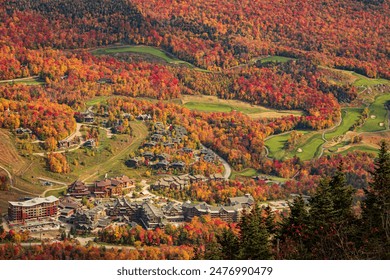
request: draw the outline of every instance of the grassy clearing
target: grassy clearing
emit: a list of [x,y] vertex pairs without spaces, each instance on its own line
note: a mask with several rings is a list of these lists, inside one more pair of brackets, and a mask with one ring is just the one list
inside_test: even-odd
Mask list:
[[[269,157],[278,159],[282,159],[288,157],[293,157],[295,153],[294,151],[290,152],[285,150],[284,148],[286,143],[290,137],[290,133],[285,133],[287,134],[277,135],[267,140],[266,140],[265,144],[267,147],[269,151]],[[305,135],[309,133],[310,133],[310,131],[298,130],[297,132]]]
[[358,108],[344,108],[346,109],[342,109],[342,121],[340,125],[333,131],[325,134],[325,139],[330,140],[331,140],[335,137],[340,136],[346,133],[359,117],[362,112],[362,109]]
[[355,145],[357,146],[352,146],[349,148],[340,152],[339,153],[339,154],[346,155],[346,154],[358,151],[370,153],[372,153],[376,155],[378,154],[378,149],[376,149],[376,148],[364,145]]
[[264,112],[262,109],[258,108],[249,108],[238,106],[224,104],[218,103],[214,103],[194,102],[189,102],[184,104],[184,108],[185,107],[191,110],[194,110],[206,112],[230,112],[234,110],[237,111],[241,112],[245,114],[249,114],[260,113]]
[[106,55],[120,53],[135,53],[147,55],[151,55],[158,58],[163,60],[168,63],[175,64],[182,64],[199,71],[210,72],[210,71],[196,67],[192,64],[174,57],[174,56],[160,49],[154,47],[148,46],[117,46],[119,47],[114,47],[100,48],[93,51],[92,50],[92,54],[97,55]]
[[262,63],[276,62],[277,63],[283,63],[287,62],[291,60],[295,60],[295,59],[290,57],[276,56],[268,56],[270,57],[263,58],[259,60]]
[[4,167],[8,169],[12,173],[16,173],[21,170],[25,165],[26,167],[27,162],[24,158],[19,155],[15,143],[16,141],[14,136],[8,130],[4,129],[0,129],[0,164]]
[[185,107],[191,110],[194,110],[206,112],[228,112],[232,111],[232,107],[228,105],[223,104],[209,103],[193,102],[189,102],[183,105]]
[[354,77],[356,77],[356,79],[353,83],[354,86],[372,86],[381,84],[385,84],[389,83],[389,80],[383,79],[382,78],[376,79],[372,79],[360,74],[353,72],[351,72]]
[[[130,122],[136,136],[136,137],[130,140],[128,135],[118,135],[117,140],[107,139],[104,135],[100,141],[100,147],[94,156],[84,156],[83,159],[84,164],[79,166],[73,173],[76,174],[83,180],[92,181],[103,176],[107,173],[111,176],[123,174],[137,178],[140,177],[137,170],[132,170],[126,167],[124,163],[130,153],[136,150],[147,136],[148,132],[147,127],[141,122]],[[79,159],[77,153],[72,153],[73,161],[75,159]],[[77,152],[80,153],[86,153],[83,149]]]
[[89,106],[93,106],[104,102],[110,98],[112,97],[109,96],[97,96],[85,102],[86,105]]
[[283,178],[269,175],[267,175],[260,173],[254,169],[252,168],[248,168],[241,171],[235,171],[233,170],[231,175],[230,178],[231,179],[233,180],[237,178],[238,177],[245,177],[262,176],[262,175],[264,176],[271,180],[275,181],[284,182],[288,180],[288,179]]
[[271,109],[261,106],[249,104],[249,103],[237,100],[229,100],[221,99],[215,96],[195,95],[197,96],[188,95],[182,96],[181,102],[183,106],[191,110],[196,110],[206,112],[230,112],[234,110],[246,114],[250,117],[254,119],[261,118],[271,118],[284,116],[289,115],[303,115],[303,112],[298,110],[277,110]]
[[46,84],[45,81],[39,78],[31,77],[33,78],[25,78],[17,79],[10,81],[0,81],[0,85],[1,83],[8,84],[16,84],[33,85],[42,85]]
[[97,55],[103,55],[119,53],[130,53],[128,52],[136,53],[147,54],[155,56],[164,60],[169,63],[174,63],[181,62],[181,60],[176,59],[169,56],[164,52],[163,51],[153,47],[147,46],[121,46],[119,47],[114,47],[100,48],[93,51],[92,50],[92,54]]
[[52,195],[56,197],[62,196],[67,189],[67,187],[65,187],[57,190],[53,190],[46,192],[45,197],[51,196]]
[[[382,95],[378,96],[375,100],[369,107],[369,116],[366,121],[362,127],[358,129],[358,132],[369,132],[382,131],[386,129],[388,125],[388,112],[385,107],[385,103],[390,101],[390,93],[389,93]],[[378,125],[383,122],[383,126]],[[376,116],[372,119],[371,116]]]
[[325,69],[338,73],[342,74],[341,80],[337,80],[329,79],[332,81],[336,83],[337,84],[351,84],[358,87],[361,86],[372,86],[381,84],[385,84],[389,83],[389,80],[380,78],[378,79],[373,79],[363,75],[357,73],[353,71],[338,69],[322,66],[319,67]]

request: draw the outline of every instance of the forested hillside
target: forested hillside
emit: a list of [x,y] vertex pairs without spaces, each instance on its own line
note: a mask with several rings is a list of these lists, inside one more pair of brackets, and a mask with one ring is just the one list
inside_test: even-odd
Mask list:
[[[5,139],[0,139],[0,172],[0,190],[14,197],[33,194],[39,196],[47,191],[38,178],[51,178],[65,187],[72,180],[97,178],[108,172],[119,172],[147,183],[164,175],[180,175],[178,170],[153,170],[143,155],[148,152],[155,156],[178,151],[173,158],[187,160],[189,172],[209,176],[211,171],[229,171],[224,181],[198,181],[188,188],[159,190],[158,194],[168,199],[197,201],[218,204],[224,203],[231,197],[249,193],[258,203],[291,198],[291,194],[311,196],[309,200],[296,199],[287,210],[275,213],[257,207],[238,224],[200,218],[181,226],[152,231],[126,227],[108,227],[97,236],[96,241],[137,246],[137,250],[127,252],[101,252],[94,248],[83,248],[75,243],[47,244],[29,248],[0,246],[0,258],[53,258],[194,259],[265,258],[288,259],[331,259],[388,258],[388,158],[386,143],[390,136],[390,4],[388,0],[311,0],[193,0],[189,1],[169,0],[0,0],[0,130]],[[260,228],[258,248],[264,255],[251,255],[251,246],[245,240],[254,233],[250,223]],[[26,239],[24,234],[0,230],[0,241],[20,241]],[[215,158],[206,164],[191,153],[206,148],[214,152]],[[150,140],[156,123],[162,127],[161,144]],[[144,166],[131,170],[124,162],[141,157]],[[174,126],[179,126],[187,132],[183,139],[175,139]],[[49,253],[64,247],[73,252],[62,256]],[[236,253],[228,250],[230,244],[236,246]],[[183,156],[184,147],[192,151]],[[15,153],[23,159],[16,162]],[[173,136],[170,143],[167,134]]]

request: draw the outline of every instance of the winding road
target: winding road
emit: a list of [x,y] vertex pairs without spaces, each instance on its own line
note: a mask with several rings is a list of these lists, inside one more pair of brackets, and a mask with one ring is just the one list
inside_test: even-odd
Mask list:
[[208,148],[202,144],[201,145],[202,149],[207,149],[209,150],[217,156],[221,162],[224,167],[224,170],[223,175],[225,179],[229,179],[231,175],[232,171],[231,167],[227,162],[226,160],[225,160],[214,151]]

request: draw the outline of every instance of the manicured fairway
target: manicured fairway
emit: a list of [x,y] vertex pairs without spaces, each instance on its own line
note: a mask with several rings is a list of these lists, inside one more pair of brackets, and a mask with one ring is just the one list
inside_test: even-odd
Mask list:
[[360,115],[362,111],[362,109],[358,108],[344,108],[346,109],[342,109],[342,121],[340,125],[333,131],[325,134],[325,139],[330,140],[334,138],[335,137],[345,134],[349,129],[355,122],[357,120],[358,120]]
[[[369,115],[366,121],[363,126],[359,129],[358,128],[358,132],[370,132],[381,131],[386,129],[388,125],[388,112],[386,108],[385,107],[385,103],[390,101],[390,93],[388,93],[377,97],[373,103],[369,106]],[[380,126],[380,123],[383,123],[383,126]]]
[[265,112],[261,109],[257,108],[248,108],[244,107],[225,104],[209,102],[188,102],[184,104],[184,108],[185,107],[191,110],[195,110],[207,112],[230,112],[234,110],[247,114]]
[[[265,142],[266,145],[269,150],[269,157],[278,159],[282,159],[286,157],[293,157],[295,153],[296,154],[300,154],[295,151],[289,152],[284,149],[285,145],[287,141],[290,137],[290,133],[286,133],[288,134],[278,135],[269,139]],[[298,133],[307,134],[311,131],[303,131],[299,130]]]
[[299,147],[299,148],[303,149],[301,153],[296,152],[295,156],[297,156],[302,160],[310,160],[319,155],[319,148],[324,142],[324,141],[321,136],[321,134],[315,134],[315,135],[308,139],[305,143],[305,144]]

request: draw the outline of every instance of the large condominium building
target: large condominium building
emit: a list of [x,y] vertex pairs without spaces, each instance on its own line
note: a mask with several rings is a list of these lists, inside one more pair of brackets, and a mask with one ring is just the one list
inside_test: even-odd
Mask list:
[[36,198],[29,200],[21,202],[9,202],[8,212],[9,222],[22,222],[26,220],[43,218],[50,217],[56,217],[58,213],[58,207],[59,201],[55,196],[51,196],[44,198]]

